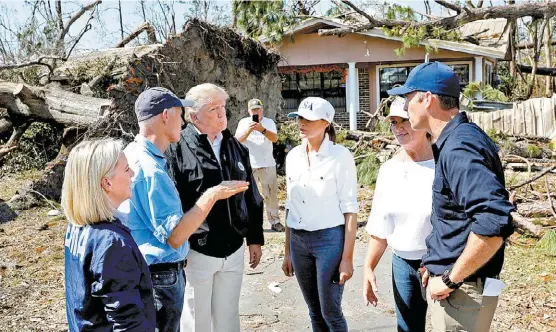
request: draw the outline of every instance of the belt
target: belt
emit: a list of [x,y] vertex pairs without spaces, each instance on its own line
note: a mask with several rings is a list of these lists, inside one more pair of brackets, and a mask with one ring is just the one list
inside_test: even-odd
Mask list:
[[179,271],[183,269],[187,266],[187,258],[182,261],[169,263],[163,263],[153,264],[149,265],[149,268],[150,272],[161,272],[166,271],[175,270]]

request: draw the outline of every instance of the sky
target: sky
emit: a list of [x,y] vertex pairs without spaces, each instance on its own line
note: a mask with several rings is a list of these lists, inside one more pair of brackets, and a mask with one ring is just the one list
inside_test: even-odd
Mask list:
[[[121,39],[119,20],[118,1],[112,0],[104,0],[99,8],[101,14],[102,20],[92,20],[92,30],[87,32],[81,41],[75,52],[84,52],[111,47]],[[138,1],[122,0],[121,2],[122,6],[124,29],[126,35],[144,22],[143,21]],[[24,0],[0,0],[0,4],[8,10],[10,19],[23,24],[29,16],[32,8],[30,5],[25,6]],[[187,19],[187,15],[190,13],[191,3],[187,0],[180,3],[175,4],[176,22],[179,31]],[[70,12],[91,1],[72,0],[62,2],[63,10],[65,14],[65,22],[69,18]],[[423,0],[396,0],[395,3],[409,6],[420,12],[425,12],[425,8]],[[70,29],[70,36],[77,36],[86,24],[88,16],[87,14],[81,17]],[[331,0],[321,0],[315,8],[317,15],[323,15],[332,5]],[[231,0],[217,0],[212,2],[225,7],[231,12]],[[431,0],[431,7],[434,14],[440,14],[442,7],[436,4]],[[153,0],[148,2],[148,6],[157,6],[158,2]],[[352,2],[358,4],[364,0],[353,0]],[[498,4],[504,1],[498,0],[494,0],[493,3]]]

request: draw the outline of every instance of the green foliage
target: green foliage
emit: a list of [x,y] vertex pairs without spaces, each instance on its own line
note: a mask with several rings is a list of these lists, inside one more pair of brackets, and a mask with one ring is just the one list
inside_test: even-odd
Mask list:
[[528,144],[526,150],[528,158],[541,158],[543,153],[542,149],[537,146],[533,144]]
[[61,142],[63,127],[44,123],[34,122],[27,130],[20,140],[17,148],[4,158],[1,168],[0,174],[20,172],[26,170],[43,168],[45,164],[53,159],[57,156]]
[[336,133],[336,143],[343,145],[347,142],[346,139],[348,132],[348,131],[343,129],[341,130],[337,130]]
[[381,164],[379,159],[373,153],[358,162],[357,166],[357,173],[358,183],[364,185],[371,186],[371,187],[375,185],[378,174],[379,169]]
[[467,98],[472,99],[479,93],[481,93],[483,99],[490,101],[499,101],[506,102],[510,99],[501,91],[492,87],[491,85],[477,82],[470,82],[464,90],[463,93]]
[[272,44],[280,41],[285,33],[286,29],[295,21],[294,17],[288,14],[285,10],[283,1],[258,1],[234,0],[232,3],[232,12],[235,16],[237,26],[248,36],[256,39],[263,38],[268,38]]
[[537,249],[547,255],[556,257],[556,230],[552,229],[545,233],[543,237],[541,239],[537,244]]
[[486,132],[489,137],[493,140],[495,144],[500,145],[505,145],[506,143],[511,144],[511,142],[508,142],[507,139],[509,137],[502,132],[497,131],[495,128],[491,128]]
[[278,132],[278,144],[283,144],[286,146],[294,147],[301,144],[301,140],[299,136],[299,128],[296,121],[288,121],[281,123]]
[[[461,40],[461,36],[458,30],[447,30],[441,27],[431,27],[429,28],[425,26],[403,28],[405,27],[396,26],[398,27],[389,28],[383,27],[382,29],[386,36],[402,38],[403,47],[395,50],[396,55],[400,57],[404,55],[407,49],[414,48],[420,46],[420,43],[429,38],[434,39],[456,41]],[[408,6],[401,6],[396,4],[392,4],[387,7],[385,18],[387,19],[411,22],[416,22],[416,14],[412,8]],[[425,45],[426,51],[430,53],[438,51],[437,47],[430,45]]]
[[401,6],[396,4],[392,4],[386,9],[386,13],[385,17],[386,19],[395,20],[414,21],[415,19],[415,13],[413,9],[409,6]]

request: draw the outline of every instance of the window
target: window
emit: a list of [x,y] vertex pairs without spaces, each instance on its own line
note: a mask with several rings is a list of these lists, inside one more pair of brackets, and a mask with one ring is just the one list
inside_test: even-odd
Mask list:
[[[387,90],[391,89],[397,84],[403,85],[407,79],[409,72],[416,66],[400,66],[398,67],[385,67],[379,69],[379,77],[380,97],[379,101],[384,98],[388,98]],[[464,64],[448,64],[458,76],[460,81],[460,89],[463,90],[469,83],[469,71],[470,65],[466,63]]]
[[408,66],[406,67],[392,67],[384,68],[380,69],[379,73],[380,83],[380,99],[388,98],[387,90],[392,89],[396,85],[403,85],[407,79],[409,72],[416,66]]
[[493,69],[493,64],[487,61],[485,63],[485,75],[484,80],[485,84],[491,85],[492,87]]
[[468,64],[456,64],[452,65],[448,64],[458,76],[459,77],[460,85],[460,89],[462,90],[469,84],[470,74],[469,69],[470,71],[470,65]]
[[282,80],[282,96],[285,102],[284,109],[291,111],[297,110],[300,103],[304,98],[312,96],[320,97],[329,101],[334,107],[337,112],[345,109],[346,105],[346,100],[345,85],[342,81],[342,71],[332,71],[330,72],[317,72],[301,73],[281,74]]

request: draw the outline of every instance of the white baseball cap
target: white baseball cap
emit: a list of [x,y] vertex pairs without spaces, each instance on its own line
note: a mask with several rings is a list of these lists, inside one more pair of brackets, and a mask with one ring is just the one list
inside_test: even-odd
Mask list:
[[302,117],[310,121],[324,120],[332,124],[335,113],[335,111],[331,103],[324,99],[319,97],[308,97],[303,100],[300,104],[297,112],[292,112],[288,114],[288,117]]
[[384,119],[387,119],[393,116],[397,116],[405,119],[409,119],[408,113],[405,109],[406,99],[398,96],[394,100],[391,105],[390,108],[389,115]]

